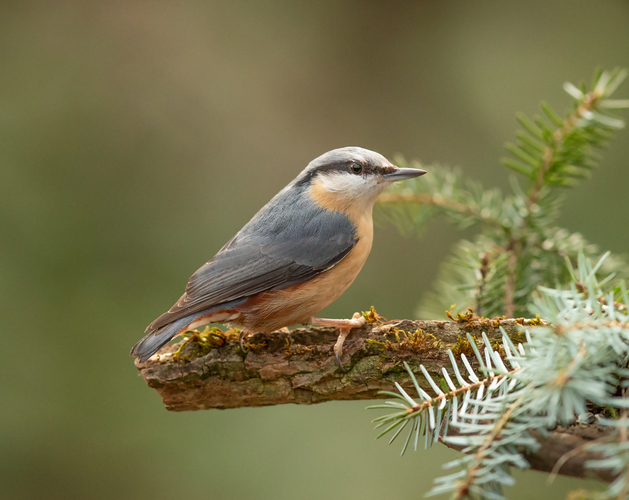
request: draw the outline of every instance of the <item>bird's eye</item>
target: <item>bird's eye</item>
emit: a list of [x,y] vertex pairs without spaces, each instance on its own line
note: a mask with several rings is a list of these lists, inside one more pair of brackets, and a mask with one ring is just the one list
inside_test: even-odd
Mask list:
[[363,167],[359,163],[353,162],[350,167],[351,172],[355,174],[361,174],[363,170]]

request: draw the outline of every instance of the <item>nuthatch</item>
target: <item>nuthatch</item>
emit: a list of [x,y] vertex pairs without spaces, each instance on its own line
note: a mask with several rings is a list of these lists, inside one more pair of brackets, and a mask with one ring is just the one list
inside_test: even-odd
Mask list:
[[352,283],[364,265],[372,246],[373,236],[372,209],[378,195],[393,182],[424,175],[424,170],[396,167],[380,154],[359,147],[346,147],[327,152],[314,160],[250,220],[215,256],[192,275],[182,296],[172,307],[149,325],[145,336],[131,349],[131,354],[145,361],[178,334],[205,324],[218,322],[240,327],[240,346],[249,333],[269,333],[293,324],[314,324],[340,327],[341,333],[334,348],[337,362],[341,367],[342,345],[350,330],[365,325],[365,319],[357,313],[349,320],[320,319],[313,316],[337,299]]

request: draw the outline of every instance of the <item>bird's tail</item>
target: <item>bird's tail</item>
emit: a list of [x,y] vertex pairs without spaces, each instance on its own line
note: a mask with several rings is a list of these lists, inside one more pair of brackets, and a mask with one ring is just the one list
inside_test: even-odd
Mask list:
[[225,310],[229,312],[228,316],[236,310],[236,308],[247,301],[249,297],[244,297],[207,308],[179,319],[155,329],[148,328],[147,333],[131,350],[130,355],[139,358],[140,362],[144,362],[165,345],[181,331],[198,319],[204,317],[208,317],[208,323],[215,320],[220,321],[226,318],[224,314],[217,316],[210,316],[214,313],[220,313]]
[[139,358],[140,362],[144,362],[165,345],[183,329],[194,321],[198,315],[193,315],[182,318],[150,332],[137,342],[131,350],[130,355]]

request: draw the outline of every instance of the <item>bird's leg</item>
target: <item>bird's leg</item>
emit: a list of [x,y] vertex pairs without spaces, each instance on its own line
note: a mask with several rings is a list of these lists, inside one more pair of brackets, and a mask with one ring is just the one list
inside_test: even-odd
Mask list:
[[337,364],[342,371],[343,367],[341,361],[343,343],[352,329],[363,327],[366,323],[366,319],[358,312],[353,315],[352,319],[339,319],[311,318],[311,324],[336,327],[340,329],[340,334],[334,346],[334,351]]

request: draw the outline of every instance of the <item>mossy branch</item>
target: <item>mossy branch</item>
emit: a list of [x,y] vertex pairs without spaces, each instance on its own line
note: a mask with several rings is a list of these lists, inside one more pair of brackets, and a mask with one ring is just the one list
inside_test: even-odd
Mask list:
[[[310,404],[335,400],[359,400],[387,398],[377,392],[394,389],[395,381],[410,391],[414,385],[403,366],[404,360],[417,372],[421,363],[435,379],[441,379],[441,368],[452,369],[446,350],[452,349],[473,359],[472,348],[465,338],[466,331],[479,340],[484,331],[491,341],[500,341],[502,327],[516,343],[524,339],[518,326],[540,324],[540,319],[480,319],[470,311],[452,316],[450,321],[422,321],[400,320],[379,323],[375,314],[369,316],[371,323],[352,332],[345,342],[343,361],[347,371],[341,372],[334,361],[333,347],[339,332],[332,327],[312,327],[270,334],[257,334],[250,337],[249,350],[246,354],[239,350],[236,332],[213,329],[191,334],[186,345],[171,345],[144,363],[135,363],[148,385],[158,391],[168,411],[188,411],[217,408],[254,407],[289,403]],[[558,473],[578,477],[585,477],[585,455],[573,452],[605,434],[596,426],[581,426],[556,430],[545,437],[538,436],[541,446],[539,452],[525,456],[534,470],[550,472],[561,457],[571,451],[570,458]],[[600,479],[612,480],[603,473],[597,473]],[[431,390],[427,384],[423,389]]]
[[447,349],[465,352],[467,342],[463,340],[467,331],[480,340],[483,330],[491,340],[501,339],[500,326],[517,342],[524,340],[518,324],[538,320],[510,319],[480,319],[469,312],[454,317],[454,321],[421,321],[399,320],[380,323],[372,316],[372,323],[351,332],[344,345],[343,363],[347,371],[338,370],[332,350],[340,331],[331,327],[312,327],[270,334],[256,334],[249,337],[249,351],[245,354],[239,349],[236,332],[218,332],[214,329],[192,334],[184,347],[181,343],[169,346],[145,363],[135,362],[147,384],[157,390],[168,410],[173,411],[272,405],[287,403],[309,404],[333,400],[377,399],[379,390],[392,390],[395,381],[410,389],[412,383],[402,364],[404,360],[417,369],[421,363],[439,380],[442,366],[449,367]]

